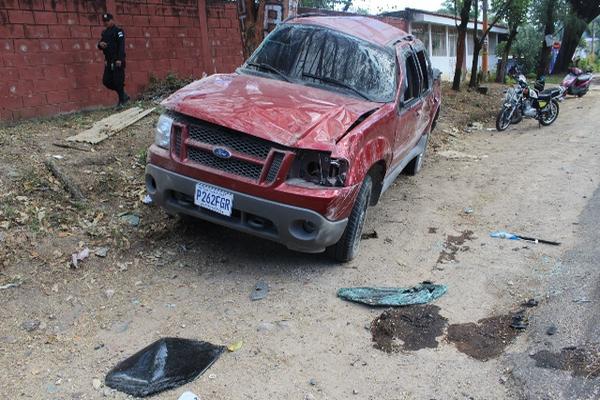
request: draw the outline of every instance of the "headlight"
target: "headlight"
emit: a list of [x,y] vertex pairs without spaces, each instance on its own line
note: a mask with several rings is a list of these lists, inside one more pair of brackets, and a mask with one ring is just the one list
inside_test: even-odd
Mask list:
[[170,137],[173,121],[173,119],[163,114],[159,118],[156,128],[155,137],[155,144],[160,147],[167,149],[169,148],[170,141]]
[[322,186],[344,186],[349,165],[347,160],[339,158],[331,158],[329,153],[313,151],[308,151],[301,150],[297,154],[288,177],[289,183],[293,184],[296,179]]

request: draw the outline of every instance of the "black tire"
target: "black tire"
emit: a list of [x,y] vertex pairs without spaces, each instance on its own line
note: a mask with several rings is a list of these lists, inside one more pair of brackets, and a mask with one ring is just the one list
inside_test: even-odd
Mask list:
[[522,111],[521,113],[520,109],[517,109],[513,114],[513,115],[511,119],[511,124],[519,124],[521,121],[522,123],[523,118]]
[[414,176],[418,174],[422,170],[425,155],[429,139],[429,135],[426,135],[426,139],[425,144],[423,151],[412,160],[409,163],[405,168],[403,172],[405,175]]
[[340,262],[347,262],[353,259],[358,254],[362,231],[367,214],[367,209],[369,205],[372,192],[373,183],[371,175],[367,175],[362,184],[348,220],[347,225],[343,234],[339,241],[335,244],[327,248],[327,252],[329,256]]
[[546,113],[543,113],[539,120],[541,125],[548,126],[555,122],[559,114],[559,109],[560,111],[559,105],[557,100],[553,99],[552,99],[549,105],[550,108],[554,108],[554,110],[551,115],[547,118],[545,117]]
[[505,130],[510,126],[511,122],[508,117],[509,112],[510,114],[510,109],[505,107],[504,106],[498,114],[496,120],[496,129],[499,131],[503,131]]

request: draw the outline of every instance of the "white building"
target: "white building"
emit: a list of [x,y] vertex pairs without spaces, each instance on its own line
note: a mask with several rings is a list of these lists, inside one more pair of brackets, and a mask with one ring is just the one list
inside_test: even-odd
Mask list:
[[[429,51],[433,67],[441,70],[443,79],[452,80],[457,60],[456,56],[457,26],[460,21],[454,16],[433,12],[407,8],[402,11],[384,13],[385,16],[402,18],[406,20],[408,32],[414,35],[421,40]],[[497,62],[496,47],[509,33],[507,28],[501,25],[493,27],[488,35],[488,63],[490,72],[495,70]],[[474,21],[469,21],[466,42],[466,57],[465,62],[466,70],[470,72],[473,54],[473,39]],[[478,21],[477,28],[481,35],[482,22]],[[481,69],[481,52],[480,54],[479,67]]]

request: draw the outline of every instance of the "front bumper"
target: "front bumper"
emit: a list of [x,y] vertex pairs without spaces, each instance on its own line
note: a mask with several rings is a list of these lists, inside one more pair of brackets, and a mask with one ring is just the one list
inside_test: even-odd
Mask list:
[[[146,184],[148,192],[155,203],[164,208],[170,213],[177,214],[182,213],[267,239],[281,243],[293,250],[310,253],[316,253],[324,251],[327,247],[336,243],[341,237],[347,224],[347,218],[337,221],[330,221],[317,212],[307,209],[284,204],[226,189],[234,195],[234,206],[232,215],[227,217],[195,205],[193,201],[196,185],[200,181],[176,173],[149,163],[146,168]],[[312,228],[307,231],[306,226]]]

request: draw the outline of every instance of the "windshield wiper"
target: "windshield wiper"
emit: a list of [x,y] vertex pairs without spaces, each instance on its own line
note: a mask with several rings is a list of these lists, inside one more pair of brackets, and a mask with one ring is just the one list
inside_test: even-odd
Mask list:
[[268,64],[262,63],[247,62],[247,64],[246,65],[255,67],[270,71],[276,74],[285,80],[285,81],[289,82],[291,81],[289,77],[282,72],[276,68]]
[[323,76],[320,76],[304,72],[302,74],[303,77],[307,77],[319,80],[324,82],[333,84],[350,90],[357,94],[363,98],[369,101],[373,101],[371,98],[359,90],[341,81],[331,78]]

